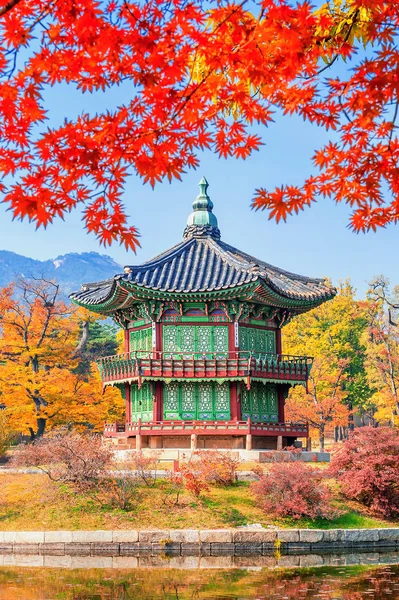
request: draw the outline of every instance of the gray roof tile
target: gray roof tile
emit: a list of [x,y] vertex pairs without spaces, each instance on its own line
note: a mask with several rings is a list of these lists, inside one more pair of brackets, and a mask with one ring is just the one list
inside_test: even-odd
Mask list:
[[72,299],[87,305],[96,305],[109,300],[116,291],[118,281],[125,281],[147,289],[171,292],[190,293],[201,291],[214,291],[240,286],[257,280],[279,295],[294,300],[303,300],[307,302],[321,302],[335,295],[335,290],[327,285],[320,279],[310,278],[287,272],[249,255],[209,235],[190,237],[165,252],[138,266],[129,267],[130,271],[103,282],[86,284],[81,291],[71,294]]

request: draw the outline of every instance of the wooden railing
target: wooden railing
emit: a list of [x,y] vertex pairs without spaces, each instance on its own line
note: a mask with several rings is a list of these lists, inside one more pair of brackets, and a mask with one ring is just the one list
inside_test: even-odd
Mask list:
[[244,421],[181,421],[180,420],[168,421],[133,422],[124,424],[119,423],[107,424],[104,425],[104,437],[126,437],[140,435],[190,435],[193,433],[200,435],[245,435],[250,434],[260,436],[308,437],[308,428],[307,424],[290,423],[265,423],[253,422],[249,419]]
[[246,351],[234,352],[177,353],[165,352],[148,352],[139,351],[102,358],[97,362],[104,383],[134,380],[142,378],[151,379],[174,378],[224,378],[237,379],[250,376],[272,380],[307,381],[313,359],[308,357],[287,355],[251,353]]

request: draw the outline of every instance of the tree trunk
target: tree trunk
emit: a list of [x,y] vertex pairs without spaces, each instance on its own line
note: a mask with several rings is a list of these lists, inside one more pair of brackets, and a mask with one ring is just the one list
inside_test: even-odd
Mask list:
[[353,407],[353,405],[351,401],[349,401],[347,406],[350,412],[348,416],[348,430],[353,432],[354,428]]
[[322,426],[319,430],[319,450],[320,452],[324,452],[325,437],[324,432],[324,426]]
[[33,429],[34,428],[29,427],[30,439],[32,442],[38,438],[42,437],[44,435],[46,426],[46,419],[41,417],[40,417],[38,418],[37,419],[37,429],[36,433]]
[[76,356],[82,353],[86,348],[89,337],[89,320],[83,322],[82,327],[82,332],[81,337],[78,344],[75,349],[73,355]]

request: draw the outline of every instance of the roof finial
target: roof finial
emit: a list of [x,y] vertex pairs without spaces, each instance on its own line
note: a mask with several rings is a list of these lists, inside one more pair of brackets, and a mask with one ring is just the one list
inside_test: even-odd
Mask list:
[[199,183],[199,187],[200,191],[193,203],[193,211],[190,215],[187,221],[187,226],[184,231],[184,239],[191,237],[199,237],[210,236],[216,239],[220,239],[220,233],[216,216],[212,212],[213,204],[207,192],[209,185],[205,177],[202,177]]

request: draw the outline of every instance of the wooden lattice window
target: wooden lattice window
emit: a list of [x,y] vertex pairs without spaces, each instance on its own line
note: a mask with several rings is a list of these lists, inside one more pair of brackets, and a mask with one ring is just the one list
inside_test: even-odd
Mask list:
[[199,383],[193,382],[173,382],[169,384],[164,384],[164,414],[163,418],[166,420],[230,420],[230,393],[229,383],[203,382]]
[[251,418],[252,421],[269,422],[278,422],[278,407],[277,386],[274,384],[263,384],[259,382],[253,382],[250,390],[243,388],[241,396],[241,410],[243,419]]
[[204,354],[209,353],[224,353],[228,351],[228,330],[227,326],[200,326],[183,325],[181,326],[163,326],[163,349],[165,353],[175,353],[182,352],[181,358],[186,357],[190,358],[193,354],[199,357]]
[[267,353],[274,354],[276,353],[276,335],[274,330],[270,330],[239,326],[239,350],[248,351],[257,354],[263,354]]
[[152,383],[144,382],[139,390],[137,385],[131,385],[131,418],[132,422],[136,422],[139,418],[143,421],[153,421],[153,410],[154,396]]
[[130,332],[129,341],[129,348],[130,352],[141,351],[150,352],[152,349],[152,329],[153,328],[150,327]]

